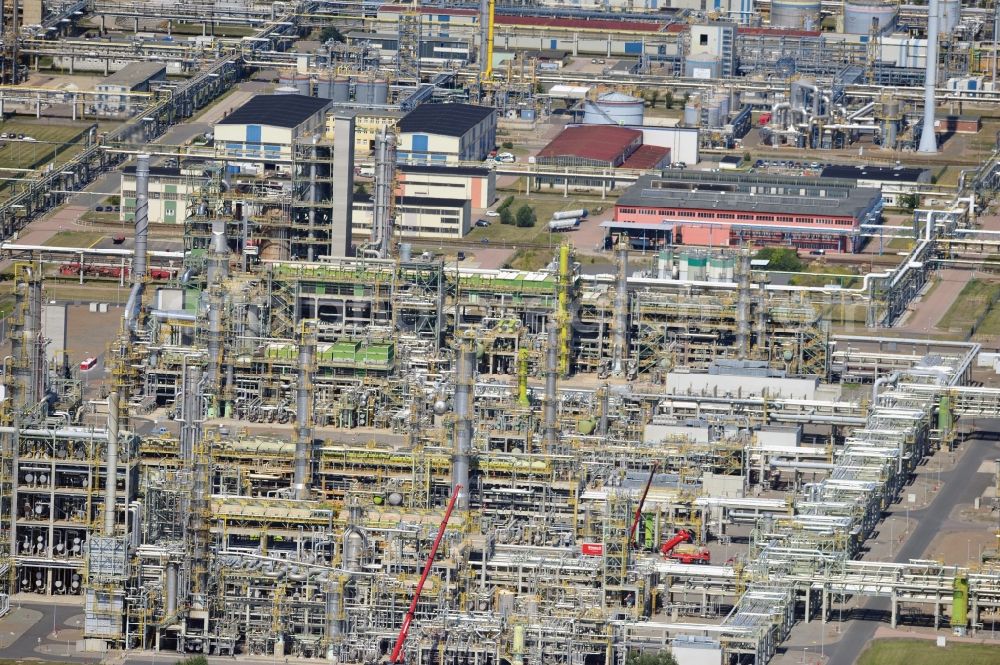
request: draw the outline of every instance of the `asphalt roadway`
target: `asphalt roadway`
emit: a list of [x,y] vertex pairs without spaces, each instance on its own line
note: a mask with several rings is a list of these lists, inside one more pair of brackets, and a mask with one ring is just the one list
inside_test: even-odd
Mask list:
[[[994,479],[992,474],[976,473],[982,462],[1000,457],[1000,442],[971,439],[962,444],[964,451],[961,458],[952,470],[939,474],[944,485],[929,506],[921,510],[910,511],[910,517],[916,525],[910,536],[901,546],[893,561],[898,562],[924,558],[927,549],[937,534],[939,529],[948,519],[954,507],[959,504],[971,503],[984,492]],[[891,604],[889,598],[872,598],[860,606],[861,620],[851,621],[845,631],[843,637],[836,642],[825,646],[825,653],[828,658],[827,665],[853,665],[864,649],[873,638],[879,625],[890,620]],[[986,430],[994,430],[998,423],[992,420]]]

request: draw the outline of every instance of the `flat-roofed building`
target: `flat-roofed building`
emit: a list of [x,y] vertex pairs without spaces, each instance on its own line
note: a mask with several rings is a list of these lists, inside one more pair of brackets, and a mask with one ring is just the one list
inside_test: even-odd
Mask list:
[[614,233],[644,240],[644,246],[666,243],[718,247],[737,246],[747,243],[849,252],[861,249],[863,227],[881,223],[882,197],[879,189],[859,186],[849,180],[717,173],[683,170],[643,176],[616,201],[614,220],[603,224]]

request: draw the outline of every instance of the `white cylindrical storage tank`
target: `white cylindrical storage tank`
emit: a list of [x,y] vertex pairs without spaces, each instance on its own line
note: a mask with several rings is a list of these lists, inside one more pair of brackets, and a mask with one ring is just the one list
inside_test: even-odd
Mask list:
[[869,34],[871,29],[873,19],[878,19],[880,32],[891,30],[896,24],[898,13],[898,4],[885,0],[852,0],[846,4],[844,12],[844,32],[848,34]]
[[299,94],[299,90],[294,86],[280,86],[275,89],[274,94],[279,95],[294,95]]
[[706,106],[706,128],[718,128],[722,126],[723,120],[722,122],[721,108],[717,100],[713,99]]
[[583,123],[588,124],[637,125],[642,125],[644,116],[644,100],[622,93],[614,92],[599,96],[596,101],[586,101],[585,106]]
[[687,127],[699,127],[701,120],[701,110],[700,101],[696,99],[690,99],[685,105],[683,113],[683,125]]
[[699,55],[688,57],[685,61],[685,75],[692,78],[705,79],[715,79],[721,77],[722,62],[720,57],[708,55]]
[[328,77],[320,77],[315,82],[316,97],[323,99],[333,99],[333,80]]
[[939,29],[941,36],[951,32],[956,28],[960,21],[961,5],[961,0],[939,0],[940,14],[940,20]]
[[819,24],[821,4],[819,0],[772,0],[770,23],[771,27],[779,27],[812,30],[816,29]]
[[724,125],[728,121],[730,110],[730,103],[728,95],[723,92],[716,97],[720,110],[721,120]]
[[282,70],[279,72],[278,87],[293,87],[295,86],[298,74],[293,70]]

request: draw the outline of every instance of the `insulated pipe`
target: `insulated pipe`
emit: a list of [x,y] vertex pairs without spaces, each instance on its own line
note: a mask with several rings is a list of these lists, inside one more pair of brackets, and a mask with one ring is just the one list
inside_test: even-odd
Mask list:
[[597,433],[602,436],[606,436],[608,431],[609,409],[609,401],[610,389],[608,385],[604,384],[599,391],[600,417],[598,424]]
[[472,397],[476,358],[476,353],[470,341],[464,341],[456,354],[456,364],[455,411],[456,419],[455,446],[453,456],[453,473],[452,484],[461,488],[458,500],[458,507],[461,511],[469,508],[469,482],[471,459],[473,430],[472,413]]
[[921,137],[918,152],[925,153],[938,153],[938,147],[935,132],[935,90],[937,74],[938,52],[938,39],[940,20],[940,7],[939,0],[930,0],[928,7],[928,28],[926,54],[926,66],[924,90],[924,110]]
[[111,391],[108,396],[106,475],[106,481],[104,503],[104,522],[103,535],[109,537],[113,536],[115,532],[116,512],[116,492],[118,456],[120,404],[118,391]]
[[557,389],[558,359],[557,327],[550,321],[548,333],[548,340],[545,375],[544,424],[544,440],[550,452],[558,444],[557,402],[558,398]]
[[327,629],[327,636],[330,641],[340,637],[342,633],[342,627],[340,618],[343,613],[343,598],[341,589],[338,581],[334,580],[329,583],[329,587],[326,593],[326,608],[328,624]]
[[311,377],[315,344],[311,331],[303,327],[299,356],[296,395],[296,440],[294,454],[294,468],[293,489],[295,498],[303,500],[308,498],[309,492],[307,484],[309,480],[308,476],[312,435],[310,416],[310,408],[312,382]]
[[628,286],[628,252],[626,248],[619,251],[618,274],[614,304],[615,324],[614,347],[614,361],[613,372],[617,375],[621,375],[624,371],[624,366],[627,356],[628,334],[627,336],[628,314],[627,308],[628,296],[627,292]]
[[197,315],[193,313],[182,310],[152,310],[151,313],[158,321],[169,320],[173,320],[189,322],[197,322]]
[[178,572],[176,563],[171,562],[166,565],[166,604],[165,613],[169,617],[176,615],[177,607]]
[[373,207],[372,246],[380,259],[388,259],[393,231],[393,207],[396,154],[396,136],[383,128],[376,141],[376,153]]

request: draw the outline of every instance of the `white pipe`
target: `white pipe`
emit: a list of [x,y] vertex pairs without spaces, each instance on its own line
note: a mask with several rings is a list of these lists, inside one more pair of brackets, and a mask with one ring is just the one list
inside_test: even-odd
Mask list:
[[[35,251],[61,254],[107,256],[134,256],[134,250],[128,249],[108,249],[79,247],[57,246],[34,245],[3,242],[0,246],[0,250],[9,251]],[[164,251],[157,251],[147,251],[147,256],[172,259],[179,259],[184,257],[184,252]]]
[[117,497],[116,492],[118,456],[119,408],[119,395],[115,390],[108,395],[107,402],[108,413],[107,420],[107,444],[106,467],[106,478],[104,514],[104,536],[110,537],[114,535],[115,531]]
[[940,17],[940,7],[939,0],[930,0],[928,7],[928,27],[926,53],[926,66],[924,92],[924,108],[922,130],[918,152],[925,153],[938,153],[938,147],[935,132],[935,92],[937,73],[938,47],[938,41]]

